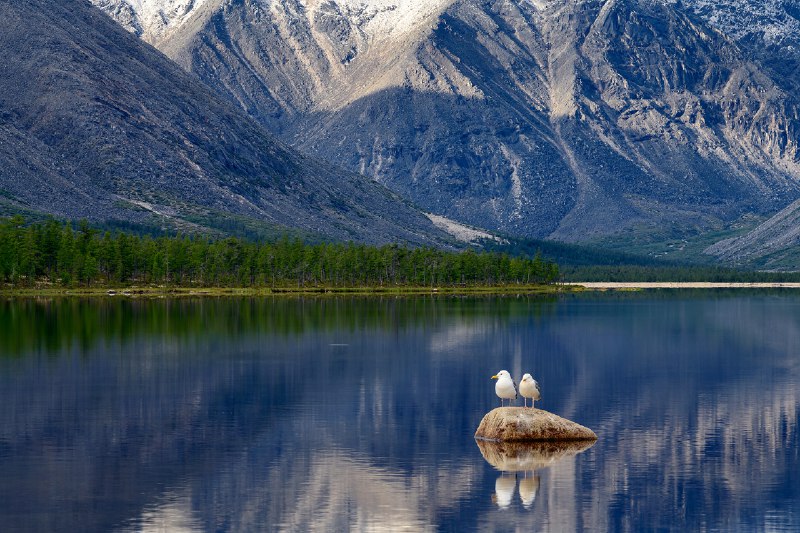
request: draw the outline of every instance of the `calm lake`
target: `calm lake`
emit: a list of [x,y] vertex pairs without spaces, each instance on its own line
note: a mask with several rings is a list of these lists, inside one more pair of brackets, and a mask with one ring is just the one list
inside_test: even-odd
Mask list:
[[[264,531],[679,530],[800,531],[800,292],[653,292],[635,294],[488,298],[183,299],[179,300],[77,299],[0,300],[0,531]],[[542,384],[541,407],[595,429],[600,440],[585,451],[528,450],[548,466],[531,471],[503,473],[486,461],[503,453],[479,448],[472,436],[483,415],[498,404],[491,375],[506,368],[517,380],[528,371]]]

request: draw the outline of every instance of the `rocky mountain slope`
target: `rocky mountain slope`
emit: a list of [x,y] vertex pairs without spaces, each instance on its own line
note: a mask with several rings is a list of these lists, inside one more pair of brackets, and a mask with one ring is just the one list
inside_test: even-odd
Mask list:
[[[683,4],[714,28],[743,45],[754,50],[762,50],[773,55],[796,54],[800,53],[800,6],[795,0],[682,0]],[[677,0],[662,0],[668,3],[677,3]],[[777,50],[781,54],[774,54]]]
[[800,264],[800,200],[798,200],[743,235],[722,240],[707,248],[704,252],[718,258],[726,263],[758,268],[776,270],[796,270]]
[[777,0],[747,0],[747,12],[765,22],[756,28],[733,35],[725,9],[739,9],[740,3],[660,0],[540,0],[536,1],[444,0],[423,3],[399,0],[204,0],[174,29],[152,43],[298,149],[370,176],[432,211],[470,224],[520,235],[579,241],[618,238],[663,228],[697,232],[722,227],[746,213],[765,215],[776,212],[800,196],[797,118],[800,108],[792,79],[754,53],[753,35],[790,46],[794,18],[788,7],[780,12],[785,23],[769,25],[770,11],[758,7],[765,2],[778,8]]
[[73,218],[86,217],[99,221],[118,220],[140,223],[219,227],[232,223],[250,223],[279,232],[292,227],[309,234],[371,242],[406,241],[415,243],[432,242],[446,237],[429,219],[375,182],[299,155],[282,144],[243,112],[217,96],[159,52],[129,34],[100,11],[84,0],[27,0],[23,2],[0,0],[0,47],[4,54],[0,75],[0,202],[23,209]]

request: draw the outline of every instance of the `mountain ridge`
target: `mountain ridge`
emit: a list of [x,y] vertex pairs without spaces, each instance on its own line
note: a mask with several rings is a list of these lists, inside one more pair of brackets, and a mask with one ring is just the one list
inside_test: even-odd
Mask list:
[[161,224],[166,223],[213,225],[230,216],[244,218],[280,234],[292,228],[318,237],[369,242],[451,243],[450,238],[432,224],[425,215],[380,185],[288,149],[243,112],[218,96],[155,49],[126,32],[99,10],[83,0],[14,2],[0,1],[0,44],[5,52],[0,75],[0,159],[9,163],[0,173],[0,186],[8,203],[65,217]]
[[786,81],[723,33],[724,24],[713,25],[700,0],[687,6],[669,1],[637,0],[520,2],[451,0],[430,4],[431,11],[411,22],[417,31],[367,32],[374,19],[412,13],[413,2],[282,0],[228,3],[209,0],[178,30],[158,43],[158,48],[299,150],[367,175],[433,213],[507,234],[572,241],[600,240],[651,227],[697,228],[697,232],[728,224],[751,212],[767,217],[800,196],[797,118],[800,105]]

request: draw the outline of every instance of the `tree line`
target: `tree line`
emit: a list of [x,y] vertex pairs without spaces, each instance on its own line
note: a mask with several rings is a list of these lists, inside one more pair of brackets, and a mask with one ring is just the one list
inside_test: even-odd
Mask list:
[[739,270],[711,265],[675,266],[606,265],[593,266],[563,267],[561,271],[562,278],[567,281],[604,282],[735,282],[758,283],[800,282],[800,272],[768,272]]
[[83,220],[76,225],[51,220],[28,225],[21,216],[0,219],[0,282],[17,286],[33,286],[42,282],[70,286],[109,286],[117,284],[148,284],[185,286],[256,287],[328,287],[502,285],[552,283],[560,277],[557,265],[538,257],[512,257],[506,254],[473,251],[451,252],[429,247],[409,247],[402,245],[371,246],[354,243],[307,243],[301,240],[285,238],[272,242],[256,242],[232,237],[216,239],[200,235],[154,236],[97,230]]

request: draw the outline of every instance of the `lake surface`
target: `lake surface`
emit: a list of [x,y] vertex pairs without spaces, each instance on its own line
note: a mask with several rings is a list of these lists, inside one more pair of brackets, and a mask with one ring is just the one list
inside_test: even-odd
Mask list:
[[[0,300],[0,531],[267,531],[674,530],[800,531],[800,292],[668,292],[637,294],[600,294],[554,298],[215,299],[177,300],[74,299]],[[533,472],[501,473],[486,460],[473,435],[483,414],[498,404],[490,377],[502,368],[518,378],[527,370],[541,383],[543,400],[536,405],[595,429],[599,442],[581,453],[534,449],[528,453],[552,463]]]

